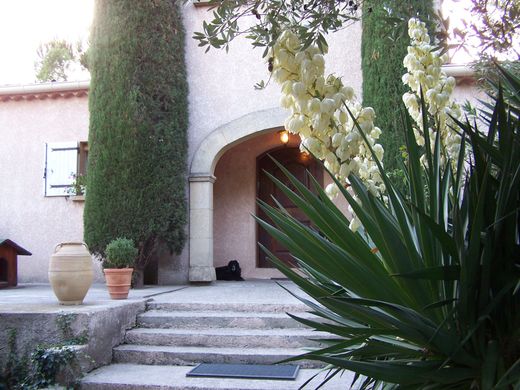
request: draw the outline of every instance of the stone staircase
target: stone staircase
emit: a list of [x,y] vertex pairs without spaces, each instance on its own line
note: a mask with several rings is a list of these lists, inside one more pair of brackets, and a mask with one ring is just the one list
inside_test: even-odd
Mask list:
[[[113,364],[94,371],[83,378],[81,388],[90,390],[105,389],[291,389],[298,389],[307,379],[321,371],[319,363],[310,361],[296,362],[302,367],[296,381],[201,378],[186,378],[185,374],[198,363],[226,363],[271,364],[304,353],[306,348],[319,346],[318,338],[326,338],[330,335],[312,331],[288,316],[287,312],[310,318],[303,304],[269,304],[247,303],[234,304],[218,303],[206,303],[200,304],[157,302],[152,301],[147,304],[147,311],[137,317],[137,327],[126,332],[125,343],[113,349]],[[349,389],[350,380],[335,378],[324,389]],[[317,378],[309,388],[314,388],[322,382]],[[324,378],[325,373],[319,375]]]

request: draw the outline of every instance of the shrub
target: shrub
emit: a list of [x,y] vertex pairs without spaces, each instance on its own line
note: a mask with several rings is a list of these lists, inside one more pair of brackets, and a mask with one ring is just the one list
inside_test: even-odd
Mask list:
[[187,108],[187,87],[184,56],[184,32],[179,3],[172,1],[97,1],[91,39],[89,63],[92,77],[89,95],[90,124],[89,133],[89,167],[84,215],[84,231],[85,239],[93,253],[104,257],[107,244],[113,237],[126,237],[134,241],[139,250],[136,267],[142,270],[160,242],[166,243],[172,251],[181,252],[185,242],[186,206],[186,166],[188,115]]
[[[273,181],[312,222],[311,227],[302,224],[283,209],[259,203],[272,222],[258,221],[266,230],[290,251],[304,276],[288,267],[264,247],[274,265],[319,303],[303,299],[317,316],[315,320],[296,318],[301,322],[318,330],[335,334],[337,338],[327,342],[327,347],[307,353],[298,358],[319,360],[335,367],[332,376],[344,369],[357,372],[363,388],[392,389],[514,389],[520,382],[520,236],[520,124],[518,116],[520,80],[506,73],[505,82],[514,95],[506,102],[500,89],[491,112],[487,114],[488,132],[480,132],[476,123],[456,121],[456,129],[463,137],[455,174],[450,160],[444,155],[438,135],[433,148],[423,148],[427,164],[422,164],[410,117],[404,117],[408,157],[407,174],[409,184],[405,195],[397,191],[379,162],[379,169],[388,190],[388,203],[373,195],[356,176],[350,175],[351,190],[361,201],[362,205],[355,201],[352,194],[337,182],[342,194],[353,208],[363,227],[362,231],[350,231],[348,218],[340,212],[314,180],[316,193],[309,190],[280,165],[290,180],[293,190],[272,176]],[[426,132],[433,123],[423,109],[423,119]],[[470,146],[470,160],[465,162],[464,151]]]
[[71,176],[73,180],[72,184],[71,185],[66,191],[69,195],[74,196],[85,195],[86,191],[86,176],[81,174],[77,174],[72,173]]
[[117,238],[108,244],[105,251],[106,255],[106,259],[103,264],[104,268],[122,268],[131,267],[134,265],[138,252],[137,248],[134,246],[134,242],[132,240],[124,238]]
[[399,149],[405,143],[399,111],[395,108],[400,106],[406,88],[401,81],[401,77],[405,71],[402,59],[406,56],[409,42],[406,32],[408,19],[417,15],[423,20],[430,20],[433,15],[433,0],[391,0],[389,1],[363,1],[363,8],[361,53],[362,59],[362,87],[363,105],[372,107],[377,114],[374,124],[383,130],[380,141],[385,150],[384,164],[387,169],[396,171],[394,184],[400,183],[401,170],[402,166]]

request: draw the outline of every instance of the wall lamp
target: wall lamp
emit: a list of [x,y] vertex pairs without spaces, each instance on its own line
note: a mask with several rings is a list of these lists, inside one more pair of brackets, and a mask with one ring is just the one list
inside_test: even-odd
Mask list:
[[282,130],[278,132],[278,133],[280,137],[280,141],[285,145],[287,145],[289,141],[289,132],[286,130]]

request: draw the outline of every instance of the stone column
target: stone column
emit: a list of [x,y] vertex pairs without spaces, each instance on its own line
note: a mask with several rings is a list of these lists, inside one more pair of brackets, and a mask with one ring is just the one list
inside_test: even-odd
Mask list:
[[211,282],[216,280],[215,269],[213,265],[213,184],[216,178],[212,175],[194,175],[189,178],[190,186],[190,192],[189,249],[190,250],[189,257],[190,261],[189,276],[189,282]]

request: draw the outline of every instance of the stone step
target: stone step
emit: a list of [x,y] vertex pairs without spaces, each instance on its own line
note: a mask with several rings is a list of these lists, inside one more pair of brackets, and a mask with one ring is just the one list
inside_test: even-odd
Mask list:
[[[113,364],[93,371],[81,379],[81,390],[139,390],[143,389],[180,390],[292,390],[299,389],[308,379],[317,374],[318,376],[311,381],[305,388],[314,389],[324,380],[328,372],[320,369],[300,369],[296,380],[271,380],[216,378],[187,378],[186,375],[194,366],[159,366],[128,364]],[[335,390],[356,389],[351,386],[353,374],[345,371],[341,376],[337,375],[324,385],[321,389],[328,390]]]
[[308,307],[302,303],[288,304],[284,304],[270,303],[266,304],[260,303],[236,303],[230,302],[208,303],[195,303],[169,302],[151,301],[147,303],[147,310],[182,311],[222,311],[245,312],[266,312],[289,313],[296,314],[308,311]]
[[[196,311],[174,311],[152,310],[139,315],[137,319],[137,326],[145,328],[233,328],[265,329],[278,328],[301,328],[306,326],[288,316],[286,313],[278,312],[250,312],[216,311],[194,312]],[[298,316],[309,319],[316,319],[317,317],[307,313],[297,313]]]
[[125,339],[126,344],[162,345],[169,346],[190,346],[213,347],[223,347],[250,348],[258,347],[273,348],[297,348],[319,346],[320,343],[310,339],[327,338],[331,338],[330,334],[321,332],[317,332],[306,329],[241,329],[237,328],[203,329],[157,329],[138,328],[127,331]]
[[[300,355],[307,351],[303,349],[291,348],[247,348],[205,347],[186,347],[125,344],[114,348],[113,353],[113,361],[116,363],[126,363],[152,365],[195,365],[199,363],[222,363],[245,364],[274,364],[286,359]],[[305,360],[294,363],[306,368],[315,368],[324,367],[323,363]]]

